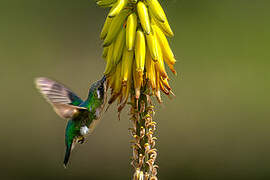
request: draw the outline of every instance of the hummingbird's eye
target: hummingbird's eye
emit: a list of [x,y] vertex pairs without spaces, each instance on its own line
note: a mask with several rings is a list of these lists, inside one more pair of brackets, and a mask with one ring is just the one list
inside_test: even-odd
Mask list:
[[98,88],[99,91],[103,91],[104,89],[104,87],[102,83]]

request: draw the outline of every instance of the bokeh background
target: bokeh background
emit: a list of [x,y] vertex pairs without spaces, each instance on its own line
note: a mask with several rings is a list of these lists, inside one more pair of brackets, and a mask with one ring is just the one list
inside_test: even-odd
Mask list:
[[[172,100],[165,98],[164,105],[157,105],[155,120],[158,122],[158,150],[159,178],[163,180],[168,179],[199,180],[243,179],[262,180],[270,178],[270,62],[270,21],[269,0],[169,0],[161,1],[176,35],[170,41],[178,61],[176,67],[179,76],[171,78],[171,83],[177,96]],[[64,169],[62,165],[64,154],[64,130],[67,123],[58,117],[37,91],[33,83],[34,77],[43,76],[55,79],[65,84],[82,97],[86,97],[90,84],[101,77],[106,63],[101,57],[102,50],[99,35],[107,10],[97,7],[93,0],[0,0],[0,98],[1,102],[0,139],[0,179],[6,180],[21,179],[130,179],[132,172],[130,164],[131,150],[129,146],[130,137],[128,131],[130,124],[126,110],[122,115],[122,120],[118,121],[115,106],[109,109],[92,136],[88,138],[87,144],[79,146],[73,152],[69,169]]]

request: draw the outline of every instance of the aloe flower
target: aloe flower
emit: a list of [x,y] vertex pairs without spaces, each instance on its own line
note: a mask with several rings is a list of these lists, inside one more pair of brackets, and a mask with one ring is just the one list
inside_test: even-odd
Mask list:
[[154,135],[156,128],[156,122],[153,121],[154,110],[154,106],[152,102],[152,96],[156,97],[159,103],[162,103],[161,92],[168,96],[173,95],[172,89],[169,84],[169,78],[166,69],[166,65],[176,75],[174,67],[176,60],[168,42],[167,37],[172,37],[174,34],[169,24],[167,17],[158,0],[100,0],[96,3],[102,7],[110,9],[99,38],[103,39],[103,57],[106,62],[106,67],[104,73],[108,81],[107,87],[111,90],[111,96],[109,100],[109,105],[116,101],[118,105],[118,112],[120,113],[128,102],[131,106],[130,112],[132,125],[130,131],[133,139],[131,143],[133,153],[131,165],[134,167],[133,179],[152,180],[157,179],[157,170],[158,166],[155,163],[157,156],[157,151],[155,148],[156,137]]

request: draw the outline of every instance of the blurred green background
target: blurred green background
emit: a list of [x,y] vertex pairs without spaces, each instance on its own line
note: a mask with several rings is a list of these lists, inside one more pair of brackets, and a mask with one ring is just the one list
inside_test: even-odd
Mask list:
[[[261,180],[270,178],[270,94],[269,50],[270,40],[270,2],[266,0],[202,0],[170,0],[162,2],[176,36],[170,40],[178,61],[176,67],[179,76],[173,77],[171,83],[177,96],[172,100],[165,98],[163,106],[157,105],[155,120],[158,122],[158,159],[160,179],[207,180],[234,179],[246,179]],[[72,154],[71,163],[68,169],[64,169],[62,165],[64,154],[64,131],[66,123],[55,114],[50,106],[40,95],[33,85],[33,78],[40,76],[50,77],[65,84],[82,97],[86,97],[90,84],[101,77],[106,63],[101,58],[102,49],[99,35],[107,10],[97,7],[93,0],[0,0],[0,88],[1,110],[0,133],[0,180],[25,179],[130,179],[132,172],[130,163],[131,150],[129,146],[130,137],[128,133],[130,123],[126,112],[122,113],[122,120],[118,122],[115,106],[108,111],[92,136],[88,138],[87,144],[77,147]]]

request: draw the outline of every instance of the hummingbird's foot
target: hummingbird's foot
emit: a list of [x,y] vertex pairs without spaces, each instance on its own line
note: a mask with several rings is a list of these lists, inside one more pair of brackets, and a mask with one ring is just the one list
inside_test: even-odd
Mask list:
[[85,138],[83,136],[79,136],[81,137],[78,137],[77,142],[81,144],[83,144],[85,142]]

